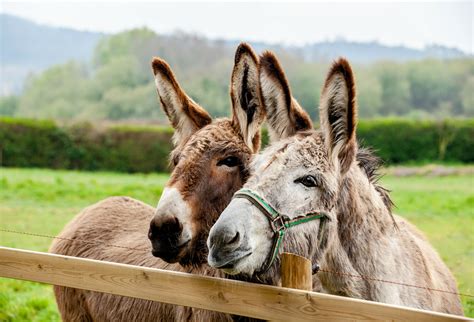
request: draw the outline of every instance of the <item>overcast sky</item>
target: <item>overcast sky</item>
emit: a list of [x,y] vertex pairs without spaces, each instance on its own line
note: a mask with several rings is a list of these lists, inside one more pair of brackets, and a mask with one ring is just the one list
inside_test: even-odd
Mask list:
[[107,32],[115,32],[134,27],[147,26],[158,32],[169,32],[180,30],[196,33],[210,37],[252,41],[281,42],[288,44],[300,44],[342,38],[353,41],[371,41],[375,40],[388,45],[402,45],[419,48],[435,43],[458,48],[473,55],[473,1],[451,2],[389,2],[385,1],[371,2],[321,2],[315,3],[273,2],[177,2],[159,3],[147,1],[126,2],[105,0],[95,1],[64,0],[60,1],[10,1],[0,0],[0,12],[9,13],[50,25],[71,27],[76,29]]

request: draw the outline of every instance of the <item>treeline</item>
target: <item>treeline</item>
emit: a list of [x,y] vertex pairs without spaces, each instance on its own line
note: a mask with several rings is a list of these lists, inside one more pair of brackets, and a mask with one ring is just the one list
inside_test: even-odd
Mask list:
[[[30,77],[21,96],[0,97],[0,115],[34,118],[48,118],[66,120],[144,120],[164,123],[165,119],[157,100],[150,65],[151,57],[159,55],[169,62],[187,93],[215,116],[229,115],[230,106],[228,87],[235,49],[223,42],[214,41],[187,34],[175,34],[171,36],[158,35],[149,29],[143,28],[124,32],[105,38],[99,42],[89,64],[73,62],[53,67],[38,75]],[[423,60],[400,63],[388,61],[365,65],[355,65],[360,113],[361,118],[377,118],[385,116],[440,119],[451,116],[474,117],[474,58],[448,60]],[[276,50],[292,85],[293,94],[315,119],[322,83],[331,62],[310,62],[295,52],[277,46]]]
[[[153,127],[149,126],[96,126],[86,122],[65,126],[59,126],[51,121],[39,121],[11,118],[0,118],[0,166],[11,167],[35,167],[61,169],[100,170],[127,172],[159,172],[168,171],[168,155],[172,148],[171,143],[172,129],[166,126]],[[358,136],[363,146],[373,147],[387,164],[439,162],[474,163],[474,119],[443,121],[417,121],[398,119],[362,120],[358,127]],[[264,144],[268,139],[264,130]]]

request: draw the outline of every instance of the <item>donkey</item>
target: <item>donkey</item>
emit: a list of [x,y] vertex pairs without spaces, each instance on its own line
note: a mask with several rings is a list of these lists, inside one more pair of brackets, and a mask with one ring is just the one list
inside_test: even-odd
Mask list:
[[[155,218],[153,208],[139,201],[126,197],[111,197],[85,209],[68,224],[50,248],[50,252],[60,254],[205,275],[218,276],[224,275],[206,264],[207,249],[205,243],[210,228],[230,200],[234,192],[240,188],[247,179],[250,157],[260,148],[260,128],[265,116],[260,92],[258,58],[248,44],[241,44],[237,49],[231,83],[232,118],[212,119],[206,111],[185,94],[167,63],[159,58],[154,58],[152,63],[158,95],[164,110],[175,130],[173,140],[175,148],[171,154],[174,170],[158,205]],[[54,290],[59,310],[64,321],[230,321],[233,317],[225,314],[144,300],[70,288],[55,286]],[[150,237],[153,241],[153,253],[165,260],[153,256],[147,234],[151,221]],[[171,244],[176,236],[184,241],[177,246]],[[183,233],[178,235],[175,227]]]
[[[260,81],[272,142],[251,164],[251,177],[226,208],[210,231],[208,242],[209,252],[208,261],[211,266],[242,279],[261,280],[277,286],[280,282],[278,253],[283,250],[299,254],[321,266],[319,277],[325,291],[332,294],[461,315],[463,312],[459,297],[453,294],[433,291],[439,289],[457,293],[456,281],[449,270],[421,232],[404,219],[391,213],[392,204],[388,191],[376,183],[379,160],[367,149],[359,148],[356,138],[357,106],[354,77],[350,64],[343,58],[338,59],[331,67],[322,90],[320,105],[320,130],[312,130],[308,118],[291,97],[289,86],[277,59],[272,53],[267,52],[260,57]],[[419,288],[358,278],[354,275],[427,287]]]

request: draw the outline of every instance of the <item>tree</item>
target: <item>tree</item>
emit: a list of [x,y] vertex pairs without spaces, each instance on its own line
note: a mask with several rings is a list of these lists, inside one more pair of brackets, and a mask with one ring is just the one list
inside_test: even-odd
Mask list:
[[357,96],[358,100],[359,114],[361,118],[372,118],[380,116],[382,112],[382,87],[377,76],[372,69],[362,68],[357,68],[355,71],[357,79]]
[[20,97],[17,115],[38,118],[48,118],[71,119],[78,115],[87,104],[91,91],[87,70],[85,66],[74,62],[71,62],[50,68],[40,75],[31,77],[22,96]]
[[0,115],[7,116],[12,116],[16,114],[18,106],[18,102],[19,100],[17,96],[7,96],[3,97],[0,97]]
[[381,115],[402,115],[407,113],[410,109],[409,99],[410,95],[410,89],[409,84],[405,77],[401,64],[385,62],[376,66],[378,77],[381,87],[382,92],[381,99],[382,97]]
[[474,75],[471,75],[466,81],[461,92],[461,97],[464,115],[465,115],[469,117],[474,117]]

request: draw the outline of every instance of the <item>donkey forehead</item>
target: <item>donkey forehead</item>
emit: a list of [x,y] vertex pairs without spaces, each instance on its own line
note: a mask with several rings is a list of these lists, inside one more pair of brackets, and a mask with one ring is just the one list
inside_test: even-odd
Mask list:
[[270,146],[259,155],[255,159],[252,165],[253,172],[262,173],[267,170],[278,169],[285,171],[297,168],[310,169],[314,171],[325,172],[330,169],[330,164],[326,147],[324,143],[324,139],[323,134],[319,131],[306,131],[280,141]]
[[189,139],[183,146],[179,147],[173,151],[172,158],[178,157],[186,163],[195,163],[203,158],[204,155],[217,155],[234,153],[235,154],[252,154],[249,148],[244,142],[242,137],[236,129],[232,125],[231,121],[227,119],[219,119],[199,130],[189,138]]

